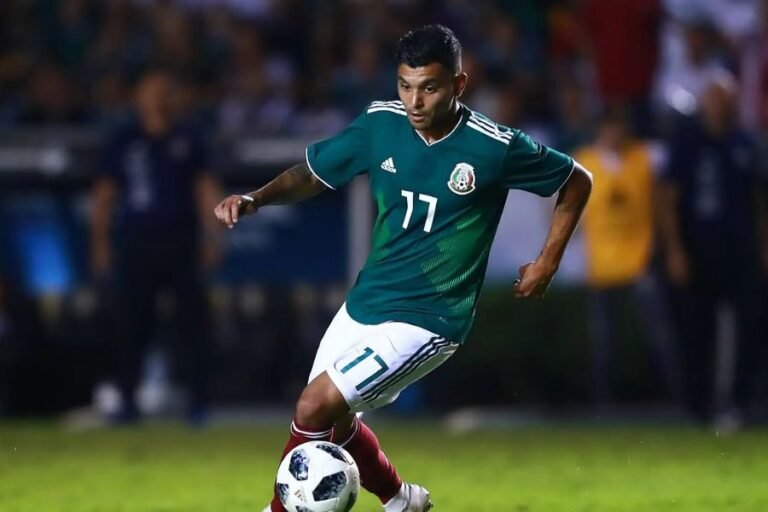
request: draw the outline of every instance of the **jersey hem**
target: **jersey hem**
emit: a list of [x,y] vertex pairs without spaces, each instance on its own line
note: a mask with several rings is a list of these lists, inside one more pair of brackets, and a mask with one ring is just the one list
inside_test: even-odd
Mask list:
[[347,314],[355,321],[364,325],[375,325],[388,322],[399,322],[409,324],[446,338],[450,342],[463,346],[470,328],[465,329],[462,335],[460,331],[452,330],[446,330],[444,325],[422,320],[429,318],[422,314],[421,315],[404,313],[387,315],[388,314],[376,314],[371,317],[364,313],[356,310],[356,307],[347,300],[346,305]]

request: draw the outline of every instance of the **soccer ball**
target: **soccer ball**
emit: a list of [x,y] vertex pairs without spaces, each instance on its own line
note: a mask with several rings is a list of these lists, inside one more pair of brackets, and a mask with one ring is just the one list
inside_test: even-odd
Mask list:
[[354,505],[359,492],[360,484],[359,470],[354,460],[346,450],[330,442],[312,441],[298,446],[288,453],[279,466],[276,481],[276,492],[287,512],[349,512]]

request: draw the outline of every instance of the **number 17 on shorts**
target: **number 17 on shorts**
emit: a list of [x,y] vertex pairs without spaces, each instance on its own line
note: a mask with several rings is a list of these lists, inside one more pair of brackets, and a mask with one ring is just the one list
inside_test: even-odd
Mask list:
[[329,374],[349,404],[352,412],[371,410],[393,402],[406,387],[435,369],[456,351],[458,344],[409,324],[390,323],[385,325],[390,332],[386,334],[382,333],[354,347],[337,360]]

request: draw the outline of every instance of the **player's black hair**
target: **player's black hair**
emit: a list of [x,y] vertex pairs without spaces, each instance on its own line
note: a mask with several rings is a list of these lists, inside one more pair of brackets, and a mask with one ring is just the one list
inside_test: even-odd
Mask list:
[[396,56],[398,64],[405,64],[411,67],[421,67],[433,63],[440,63],[453,74],[457,73],[460,67],[462,49],[459,41],[452,30],[442,25],[434,24],[425,26],[408,32],[402,36],[397,45]]

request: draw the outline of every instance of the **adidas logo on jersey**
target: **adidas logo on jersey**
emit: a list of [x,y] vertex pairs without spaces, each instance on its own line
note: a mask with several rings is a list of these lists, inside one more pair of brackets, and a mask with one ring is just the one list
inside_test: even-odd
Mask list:
[[394,165],[394,162],[392,157],[388,158],[382,162],[380,167],[385,171],[392,173],[396,173],[397,171]]

